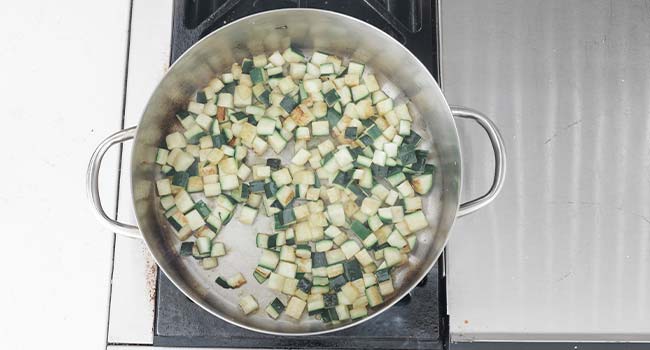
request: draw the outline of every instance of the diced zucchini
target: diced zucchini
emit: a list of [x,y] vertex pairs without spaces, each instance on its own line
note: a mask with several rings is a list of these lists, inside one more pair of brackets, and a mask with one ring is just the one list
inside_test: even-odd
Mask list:
[[280,315],[285,309],[285,305],[277,298],[275,298],[267,307],[265,310],[269,317],[274,318],[272,319],[277,319]]
[[287,278],[295,278],[297,267],[294,263],[292,263],[284,261],[280,261],[276,269],[276,272],[281,275]]
[[311,153],[305,149],[300,149],[294,156],[291,161],[293,164],[298,165],[304,165],[308,161],[311,156]]
[[375,274],[371,273],[364,273],[363,275],[364,285],[367,287],[373,286],[377,284],[377,278]]
[[421,197],[414,197],[404,198],[404,207],[406,212],[412,212],[423,209],[422,208],[422,201]]
[[324,302],[323,295],[321,294],[310,294],[307,300],[307,306],[308,314],[311,315],[318,314],[325,306],[324,307]]
[[326,252],[325,251],[326,260],[328,265],[332,265],[343,261],[346,260],[346,256],[342,249],[334,249]]
[[279,253],[267,249],[263,249],[262,254],[260,258],[259,265],[265,268],[269,269],[274,270],[278,264],[280,260],[279,255]]
[[363,84],[359,84],[361,85],[354,86],[351,88],[351,92],[352,100],[355,102],[361,101],[363,99],[369,96],[369,91],[367,87]]
[[355,257],[360,264],[365,267],[366,266],[373,263],[373,259],[372,258],[366,249],[360,249],[355,255]]
[[169,152],[167,149],[159,148],[158,149],[156,154],[156,158],[155,160],[156,164],[163,165],[165,165],[167,162],[167,158],[169,154]]
[[276,121],[273,119],[265,117],[263,117],[258,121],[257,128],[257,134],[259,135],[266,136],[271,135],[274,133],[276,125]]
[[394,293],[394,287],[391,279],[389,279],[378,283],[378,287],[379,291],[382,296],[386,296],[391,294]]
[[321,76],[326,75],[330,75],[335,73],[335,68],[333,64],[331,63],[322,63],[324,64],[320,64],[320,72]]
[[[383,227],[384,222],[380,217],[379,215],[372,215],[374,216],[370,216],[368,220],[368,226],[373,232],[380,228],[382,225]],[[385,208],[381,208],[380,210],[384,209]]]
[[212,269],[218,266],[218,261],[216,257],[206,257],[201,259],[201,264],[204,270]]
[[175,132],[166,136],[165,142],[168,149],[172,150],[175,149],[179,148],[183,148],[187,146],[187,142],[185,136],[179,132]]
[[285,261],[291,262],[295,262],[296,260],[296,248],[292,246],[288,245],[283,245],[281,249],[280,250],[280,260]]
[[297,287],[299,280],[295,278],[285,278],[285,281],[281,292],[288,295],[294,295],[297,289]]
[[331,223],[336,226],[344,226],[346,223],[346,219],[344,211],[343,206],[342,204],[336,203],[337,204],[332,204],[327,207],[327,212]]
[[231,287],[229,288],[231,288],[235,289],[240,287],[246,283],[246,280],[242,274],[238,272],[234,275],[226,279],[227,284]]
[[262,283],[269,278],[272,272],[271,269],[266,268],[261,266],[257,266],[253,274],[256,279],[259,283]]
[[428,222],[423,212],[420,210],[408,214],[403,217],[410,231],[415,232],[425,228],[428,226]]
[[211,183],[209,184],[204,184],[204,193],[206,197],[213,197],[217,196],[221,194],[221,187],[220,183]]
[[[263,180],[270,177],[271,175],[271,168],[268,166],[254,165],[253,168],[253,179],[256,180]],[[258,192],[256,191],[252,190],[254,191],[252,192]]]
[[348,300],[355,300],[362,295],[361,294],[360,291],[351,283],[349,282],[347,283],[341,287],[341,290],[345,296]]
[[365,68],[365,65],[363,64],[351,61],[348,66],[348,74],[354,74],[360,76],[362,76],[363,73]]
[[379,115],[385,115],[391,111],[393,110],[393,101],[391,98],[387,98],[383,100],[380,100],[382,101],[376,103],[376,108]]
[[339,263],[333,265],[329,265],[327,268],[327,277],[329,278],[333,278],[337,276],[341,275],[344,273],[344,269],[343,264]]
[[182,213],[186,213],[191,210],[194,206],[195,204],[191,197],[186,191],[182,190],[181,190],[174,196],[174,200],[176,204],[176,206]]
[[261,233],[257,233],[256,238],[256,246],[259,248],[269,248],[269,235],[267,234]]
[[366,215],[370,216],[375,214],[381,205],[381,201],[377,199],[369,197],[368,197],[364,199],[360,208],[361,212],[362,212]]
[[290,173],[288,169],[287,168],[283,168],[281,169],[276,171],[271,174],[271,177],[277,186],[281,186],[290,184],[292,182],[292,178]]
[[412,186],[411,185],[408,181],[404,181],[400,184],[396,188],[399,192],[401,196],[406,197],[411,197],[415,195],[415,193]]
[[180,247],[179,255],[182,256],[188,256],[192,255],[192,250],[194,246],[194,242],[183,242]]
[[433,174],[422,174],[411,179],[411,184],[413,189],[417,194],[424,195],[430,191],[433,186]]
[[332,249],[333,247],[333,241],[329,240],[324,240],[320,239],[322,240],[317,241],[315,245],[316,252],[325,252]]
[[168,195],[172,193],[171,184],[170,180],[168,179],[161,179],[156,182],[156,185],[159,196],[164,196]]
[[257,310],[259,306],[257,302],[253,296],[249,295],[246,295],[239,299],[239,305],[244,313],[245,314],[247,315]]
[[244,205],[241,209],[238,217],[239,221],[245,224],[251,225],[254,221],[257,215],[258,211],[258,209]]
[[368,301],[368,306],[373,307],[377,306],[383,302],[383,298],[377,285],[371,285],[370,287],[366,288],[365,293],[366,297]]
[[406,177],[404,173],[400,171],[397,172],[387,177],[386,179],[392,186],[396,186],[405,181],[406,179]]
[[289,47],[283,52],[282,56],[286,62],[291,63],[304,62],[305,58],[301,51],[296,48]]
[[289,75],[294,79],[298,80],[302,79],[305,75],[307,69],[307,65],[302,63],[291,63],[289,69]]
[[224,256],[226,255],[226,251],[225,246],[222,242],[214,242],[212,245],[211,250],[211,254],[209,254],[213,257],[217,257]]
[[329,122],[325,120],[321,120],[323,121],[314,121],[311,126],[312,128],[312,134],[315,136],[325,136],[329,135]]
[[335,308],[336,313],[338,317],[338,320],[341,321],[347,320],[350,318],[350,314],[348,309],[346,305],[337,305]]
[[357,220],[354,220],[349,228],[361,239],[366,239],[366,237],[372,233],[370,229],[369,229],[362,223]]
[[190,154],[186,152],[179,152],[175,158],[174,159],[174,163],[172,164],[174,168],[177,172],[183,172],[188,170],[195,162],[195,161],[194,157]]
[[310,273],[312,269],[312,259],[295,258],[295,262],[297,266],[297,274],[300,273]]
[[301,317],[307,303],[299,298],[294,296],[289,300],[285,313],[289,316],[297,320],[299,320]]
[[285,185],[280,188],[276,193],[276,197],[280,204],[284,207],[288,206],[293,200],[295,196],[295,193],[294,186],[289,185]]
[[400,250],[394,247],[387,247],[383,249],[384,255],[384,259],[388,268],[389,267],[395,266],[401,264],[402,260]]
[[391,245],[393,247],[401,249],[402,248],[408,245],[407,241],[404,238],[397,230],[395,230],[389,235],[387,239],[387,243]]
[[207,237],[200,237],[196,240],[195,244],[200,254],[209,254],[211,250],[211,246],[210,239]]
[[347,260],[353,257],[356,253],[360,251],[361,248],[357,242],[353,240],[348,240],[342,244],[340,249],[342,250]]
[[281,292],[284,287],[284,284],[286,277],[283,276],[277,273],[271,272],[268,279],[268,283],[267,286],[271,289],[275,291]]
[[174,197],[171,195],[167,195],[160,198],[161,205],[163,208],[163,209],[167,210],[175,206]]
[[217,232],[219,231],[222,225],[222,223],[221,219],[217,216],[213,214],[209,214],[206,218],[205,220],[206,222],[206,226],[212,230],[212,231]]

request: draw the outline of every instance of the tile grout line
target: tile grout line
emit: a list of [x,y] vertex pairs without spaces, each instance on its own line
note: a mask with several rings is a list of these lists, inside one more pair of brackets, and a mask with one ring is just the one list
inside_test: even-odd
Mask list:
[[[128,75],[130,52],[131,31],[133,15],[133,4],[134,0],[130,0],[129,5],[130,5],[129,10],[127,32],[125,68],[124,74],[122,106],[120,129],[124,129],[125,119],[126,104]],[[111,311],[112,287],[115,262],[115,253],[117,238],[117,234],[114,232],[113,241],[111,265],[109,280],[109,293],[107,306],[106,335],[105,341],[107,348],[109,344],[110,316]],[[123,144],[120,143],[118,153],[117,186],[115,208],[115,219],[118,219],[119,207],[120,189],[123,152]]]

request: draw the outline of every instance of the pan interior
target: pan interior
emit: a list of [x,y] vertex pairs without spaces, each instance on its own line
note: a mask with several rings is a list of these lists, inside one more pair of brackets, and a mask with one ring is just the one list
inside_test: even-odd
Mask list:
[[[448,106],[438,86],[426,69],[410,52],[393,39],[376,28],[350,17],[322,10],[294,9],[266,12],[241,19],[210,34],[187,51],[173,66],[155,90],[144,112],[135,141],[132,163],[132,177],[133,197],[137,220],[147,245],[164,273],[192,300],[208,311],[225,320],[252,330],[268,333],[303,335],[325,332],[345,328],[376,315],[403,297],[431,268],[444,248],[458,208],[460,177],[460,155],[456,128]],[[424,211],[429,221],[429,228],[418,233],[416,249],[409,254],[409,262],[393,274],[396,292],[381,305],[369,310],[369,317],[353,322],[329,325],[306,315],[299,323],[285,316],[273,321],[262,311],[277,295],[263,285],[259,285],[252,276],[261,251],[255,247],[255,233],[260,232],[272,233],[272,220],[260,214],[252,226],[240,224],[236,218],[221,230],[218,239],[226,244],[229,254],[219,259],[219,267],[206,272],[192,257],[181,258],[178,254],[180,244],[164,217],[155,192],[155,180],[160,178],[159,168],[154,163],[156,148],[168,133],[180,127],[175,117],[175,111],[185,108],[192,94],[218,74],[230,70],[231,65],[253,55],[286,49],[289,45],[299,48],[309,55],[314,48],[340,57],[365,63],[373,71],[384,91],[398,103],[407,102],[414,119],[413,127],[423,138],[420,148],[430,150],[430,160],[438,167],[434,188],[423,200]],[[218,275],[228,276],[237,272],[243,273],[248,282],[239,289],[226,290],[213,283]],[[245,317],[238,307],[238,298],[244,294],[254,294],[260,305],[260,312]],[[248,164],[260,164],[265,157],[255,157],[249,152]],[[286,165],[294,148],[290,144],[282,157]]]

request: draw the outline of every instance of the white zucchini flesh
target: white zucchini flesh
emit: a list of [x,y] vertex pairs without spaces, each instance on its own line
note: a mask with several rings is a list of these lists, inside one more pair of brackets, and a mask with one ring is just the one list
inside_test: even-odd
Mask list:
[[356,255],[360,250],[361,248],[357,242],[353,240],[348,240],[341,245],[341,249],[345,255],[346,259],[350,259]]
[[192,210],[186,214],[185,215],[188,221],[188,223],[191,229],[195,231],[202,227],[205,223],[205,222],[201,216],[196,210]]
[[297,320],[299,320],[301,317],[304,311],[306,304],[306,302],[297,297],[293,296],[289,301],[286,308],[285,313],[289,316]]
[[232,276],[227,279],[227,283],[233,288],[238,288],[245,284],[246,284],[246,280],[242,274],[238,272],[238,273]]
[[297,268],[296,264],[284,261],[280,261],[276,269],[277,273],[281,275],[286,278],[295,278]]
[[217,257],[224,256],[226,255],[226,251],[225,246],[223,243],[219,242],[216,242],[212,244],[210,256]]
[[286,277],[283,276],[279,274],[272,272],[271,273],[268,279],[268,287],[273,290],[280,292],[281,292],[284,287],[284,285]]
[[425,228],[428,226],[428,222],[423,212],[420,210],[406,215],[405,214],[404,219],[410,231],[415,232]]
[[308,161],[311,156],[311,152],[305,149],[301,149],[295,154],[291,161],[293,164],[300,165],[304,165]]
[[327,208],[327,212],[329,216],[331,223],[336,226],[332,226],[330,227],[340,226],[344,226],[346,223],[346,219],[343,207],[343,206],[344,205],[336,203],[338,204],[333,204],[328,206]]
[[245,314],[247,315],[257,310],[259,306],[255,298],[251,295],[246,295],[239,299],[239,305],[244,313]]
[[184,135],[179,132],[174,132],[174,133],[167,135],[166,138],[165,143],[166,141],[167,148],[171,150],[179,148],[183,148],[187,146],[187,142]]
[[316,121],[312,122],[312,134],[315,136],[325,136],[329,135],[329,125],[328,121]]
[[274,133],[276,125],[276,121],[273,119],[265,117],[263,117],[258,121],[257,128],[257,134],[259,135],[266,136],[271,135]]

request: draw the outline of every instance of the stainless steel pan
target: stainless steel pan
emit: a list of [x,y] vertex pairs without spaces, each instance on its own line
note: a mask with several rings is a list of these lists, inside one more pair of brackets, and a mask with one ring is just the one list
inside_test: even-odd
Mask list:
[[[173,65],[152,94],[139,125],[117,132],[103,141],[92,156],[88,170],[88,193],[95,211],[106,226],[118,234],[143,239],[160,268],[183,293],[207,311],[233,324],[255,331],[279,335],[313,335],[344,329],[366,321],[386,310],[406,294],[426,275],[442,252],[456,218],[470,213],[486,205],[494,199],[500,190],[505,176],[505,154],[503,142],[494,124],[480,113],[465,108],[450,108],[435,81],[418,59],[394,39],[375,27],[345,15],[315,9],[286,9],[257,14],[239,20],[211,33],[192,47]],[[424,200],[425,212],[431,228],[417,234],[417,248],[410,254],[408,263],[394,274],[396,292],[380,306],[372,309],[368,318],[329,326],[306,315],[299,323],[285,317],[273,322],[263,311],[245,317],[238,307],[238,297],[244,293],[254,294],[263,309],[272,299],[273,293],[253,279],[251,274],[257,262],[259,250],[255,248],[255,232],[270,232],[271,222],[259,215],[253,227],[242,225],[233,219],[218,236],[229,247],[229,254],[220,260],[217,270],[205,272],[191,257],[181,258],[178,254],[179,243],[164,217],[155,193],[155,180],[161,176],[154,162],[156,148],[167,133],[178,127],[173,112],[185,106],[191,95],[218,73],[227,70],[232,64],[252,55],[286,48],[289,44],[307,50],[314,48],[363,62],[373,69],[380,83],[397,101],[407,101],[415,119],[414,127],[423,137],[423,146],[432,150],[432,160],[439,168],[434,189]],[[463,204],[459,203],[461,180],[461,155],[454,117],[473,119],[485,129],[493,146],[496,166],[492,187],[484,196]],[[115,221],[106,215],[102,208],[97,188],[99,167],[104,154],[111,146],[134,138],[131,181],[137,227]],[[228,275],[236,271],[244,273],[249,282],[240,289],[226,290],[213,283],[218,274]]]

